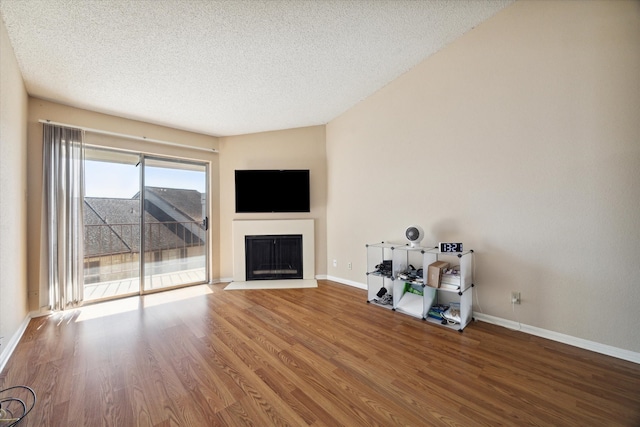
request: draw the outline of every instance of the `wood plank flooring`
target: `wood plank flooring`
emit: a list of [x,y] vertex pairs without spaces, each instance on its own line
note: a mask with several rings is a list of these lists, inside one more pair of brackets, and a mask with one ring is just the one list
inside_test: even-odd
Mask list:
[[366,303],[366,291],[320,280],[318,289],[224,291],[224,284],[198,286],[174,291],[98,304],[62,314],[33,319],[0,378],[0,388],[23,384],[34,388],[39,400],[21,426],[472,426],[640,426],[640,365],[605,356],[481,322],[471,323],[462,334]]

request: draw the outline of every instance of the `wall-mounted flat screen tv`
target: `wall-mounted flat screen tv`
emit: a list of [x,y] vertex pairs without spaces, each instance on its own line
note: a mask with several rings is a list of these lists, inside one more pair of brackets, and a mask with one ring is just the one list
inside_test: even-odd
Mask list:
[[293,212],[310,212],[310,187],[309,170],[235,170],[235,193],[236,213]]

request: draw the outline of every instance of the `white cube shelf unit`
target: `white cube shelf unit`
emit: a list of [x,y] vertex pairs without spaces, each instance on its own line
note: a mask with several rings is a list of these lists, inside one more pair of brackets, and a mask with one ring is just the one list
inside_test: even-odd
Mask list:
[[[367,302],[462,332],[473,318],[472,311],[473,263],[473,249],[462,252],[440,252],[438,248],[430,247],[413,247],[407,244],[382,242],[367,245]],[[437,261],[444,261],[459,268],[459,275],[447,276],[442,285],[428,283],[428,266]],[[429,313],[435,304],[454,306],[459,308],[459,322],[448,321],[444,319],[431,317]],[[412,275],[406,272],[414,272],[423,268],[422,274]]]

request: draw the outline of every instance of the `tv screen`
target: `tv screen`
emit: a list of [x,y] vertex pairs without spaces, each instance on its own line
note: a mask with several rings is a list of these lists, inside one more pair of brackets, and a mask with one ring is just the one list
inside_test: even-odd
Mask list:
[[286,212],[310,212],[310,189],[309,170],[235,170],[235,191],[236,213]]

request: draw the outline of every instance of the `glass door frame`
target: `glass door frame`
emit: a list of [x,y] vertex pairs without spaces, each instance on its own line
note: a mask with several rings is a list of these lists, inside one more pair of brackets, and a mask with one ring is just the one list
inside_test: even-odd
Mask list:
[[[140,155],[140,204],[141,219],[140,220],[140,255],[139,259],[140,265],[140,295],[144,295],[154,293],[201,284],[209,283],[210,279],[209,257],[210,255],[210,231],[209,222],[210,214],[209,210],[210,196],[210,173],[209,162],[170,156],[144,153],[139,153]],[[147,289],[146,282],[147,275],[145,262],[146,254],[145,224],[144,205],[146,198],[145,167],[147,159],[153,160],[186,164],[190,164],[204,167],[205,177],[205,210],[204,214],[205,234],[205,245],[204,262],[205,274],[202,282],[187,283],[153,289]]]
[[[92,304],[105,301],[160,292],[167,290],[209,283],[211,271],[210,267],[211,239],[210,219],[211,215],[210,208],[211,195],[210,190],[210,161],[144,152],[139,150],[133,150],[96,144],[85,144],[86,149],[102,150],[138,156],[139,162],[137,166],[141,166],[139,170],[139,210],[140,214],[139,225],[140,252],[138,261],[139,271],[139,286],[137,292],[130,292],[97,298],[85,301]],[[145,193],[144,172],[145,161],[148,159],[171,162],[191,164],[204,167],[205,177],[205,194],[203,218],[205,222],[204,234],[205,238],[204,251],[204,280],[200,281],[155,289],[146,289],[145,284],[145,222],[144,218],[145,214],[144,206],[146,197]],[[77,261],[85,264],[85,259]]]

